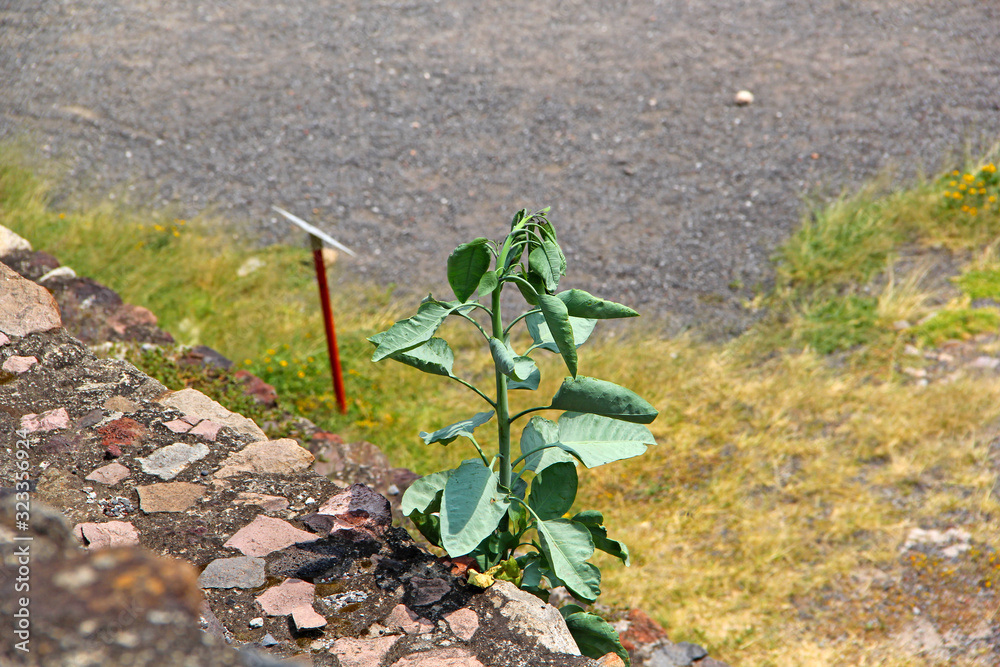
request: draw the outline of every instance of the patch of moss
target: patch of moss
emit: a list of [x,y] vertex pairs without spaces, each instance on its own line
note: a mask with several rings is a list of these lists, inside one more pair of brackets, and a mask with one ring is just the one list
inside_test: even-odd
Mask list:
[[927,321],[911,330],[916,340],[924,345],[935,346],[946,340],[953,339],[966,339],[980,333],[995,332],[1000,328],[1000,311],[994,308],[961,308],[940,311]]

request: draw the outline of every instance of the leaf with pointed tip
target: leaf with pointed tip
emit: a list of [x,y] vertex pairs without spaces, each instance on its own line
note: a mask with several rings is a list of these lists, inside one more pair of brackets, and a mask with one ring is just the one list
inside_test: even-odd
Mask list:
[[634,317],[638,316],[637,312],[627,306],[595,297],[584,290],[570,289],[554,295],[566,304],[569,315],[582,318],[603,319]]
[[603,515],[598,511],[591,510],[580,512],[571,519],[583,524],[589,529],[596,549],[603,551],[621,560],[626,566],[630,566],[630,556],[628,548],[623,542],[608,538],[606,528],[603,524]]
[[556,463],[563,462],[574,462],[575,460],[572,455],[557,447],[543,447],[558,442],[559,432],[556,423],[539,416],[533,416],[522,432],[520,443],[521,454],[526,456],[524,463],[524,470],[530,470],[537,473]]
[[491,255],[486,238],[478,238],[470,242],[459,245],[449,256],[447,262],[447,275],[448,281],[459,301],[464,303],[476,292],[484,275],[489,271],[491,260]]
[[492,411],[478,413],[470,418],[457,422],[431,433],[420,431],[419,436],[424,440],[425,444],[431,444],[437,442],[447,445],[460,436],[471,437],[474,429],[490,420],[495,412]]
[[576,497],[578,485],[578,479],[575,464],[568,462],[554,463],[536,474],[531,484],[531,492],[527,503],[541,520],[558,519],[570,510]]
[[[525,320],[528,331],[534,341],[535,347],[558,353],[559,350],[552,336],[541,312],[535,312],[528,315]],[[574,343],[577,348],[584,344],[590,336],[597,324],[597,320],[578,318],[570,316],[569,320],[573,331]]]
[[571,375],[576,378],[577,372],[577,355],[575,339],[565,304],[556,297],[546,294],[538,294],[538,304],[550,333]]
[[580,412],[606,416],[621,420],[644,424],[651,423],[659,413],[653,406],[633,392],[614,383],[584,376],[566,378],[552,400],[551,408],[574,412]]
[[591,468],[615,461],[635,457],[645,452],[648,445],[656,445],[655,440],[648,428],[642,425],[591,414],[575,413],[565,413],[558,421],[558,438],[553,444],[577,457],[586,467]]
[[441,539],[443,547],[452,558],[468,554],[493,532],[508,509],[509,503],[499,489],[499,479],[495,472],[476,459],[464,461],[449,477],[445,487],[441,509]]
[[544,293],[545,289],[541,278],[533,273],[520,274],[520,277],[526,281],[530,286],[526,286],[521,280],[513,281],[525,300],[528,304],[534,306],[538,305],[538,294]]
[[457,310],[462,304],[455,302],[441,302],[434,300],[426,300],[418,309],[417,315],[397,322],[384,332],[369,339],[378,338],[377,347],[372,357],[372,361],[376,362],[400,352],[404,352],[424,344],[429,340],[449,315]]
[[612,625],[596,614],[581,611],[564,615],[566,623],[582,655],[592,658],[597,660],[610,653],[616,654],[626,666],[630,665],[630,658],[627,650],[622,646],[619,635]]
[[[430,374],[452,377],[454,359],[454,355],[449,345],[444,339],[432,337],[424,344],[403,352],[399,352],[389,355],[388,358],[413,367]],[[376,345],[386,336],[387,332],[381,332],[367,339]]]
[[538,521],[535,523],[540,539],[540,545],[555,574],[575,597],[588,602],[593,602],[600,594],[600,570],[586,560],[593,555],[594,547],[589,530],[581,524],[564,519]]

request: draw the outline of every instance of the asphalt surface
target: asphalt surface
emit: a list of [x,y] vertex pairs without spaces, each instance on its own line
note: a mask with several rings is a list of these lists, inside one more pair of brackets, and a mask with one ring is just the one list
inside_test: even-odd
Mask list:
[[[565,285],[580,287],[662,317],[667,330],[696,325],[721,334],[739,331],[750,317],[740,303],[773,275],[769,257],[800,221],[804,194],[848,191],[888,165],[900,167],[903,178],[955,164],[965,150],[982,151],[1000,138],[1000,3],[981,0],[781,0],[501,1],[483,4],[453,0],[401,2],[286,0],[274,1],[0,0],[0,139],[27,135],[43,152],[67,168],[63,191],[122,192],[142,205],[178,204],[187,215],[210,207],[238,223],[248,239],[302,244],[302,235],[268,210],[275,203],[315,223],[360,254],[348,267],[359,276],[411,292],[443,291],[444,260],[455,244],[479,236],[501,238],[515,209],[549,207],[571,266]],[[736,107],[733,95],[742,88],[754,92],[753,105]]]

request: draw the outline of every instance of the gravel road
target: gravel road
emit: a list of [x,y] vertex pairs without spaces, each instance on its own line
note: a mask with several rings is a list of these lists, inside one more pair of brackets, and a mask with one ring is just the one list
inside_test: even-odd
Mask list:
[[[769,256],[800,220],[803,194],[852,188],[886,165],[901,165],[904,175],[951,165],[966,145],[974,152],[994,144],[1000,133],[1000,3],[980,0],[641,0],[617,2],[500,0],[488,3],[440,1],[195,0],[0,0],[0,138],[29,134],[45,153],[70,167],[65,189],[105,191],[131,183],[133,198],[148,205],[179,204],[187,214],[213,207],[265,242],[303,242],[300,235],[268,211],[276,203],[314,222],[360,253],[351,270],[367,278],[417,291],[441,290],[444,258],[457,243],[478,236],[502,237],[514,209],[550,207],[570,262],[569,283],[665,318],[668,328],[698,325],[717,333],[736,332],[749,321],[740,303],[771,276]],[[754,92],[755,103],[739,108],[732,100],[741,88]]]

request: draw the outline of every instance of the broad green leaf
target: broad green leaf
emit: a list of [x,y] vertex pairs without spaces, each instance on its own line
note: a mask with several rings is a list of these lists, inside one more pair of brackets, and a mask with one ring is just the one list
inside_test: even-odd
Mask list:
[[607,621],[592,613],[580,611],[565,616],[565,621],[581,653],[586,656],[596,660],[609,653],[616,653],[627,666],[631,665],[629,655],[622,645],[617,631]]
[[559,608],[560,613],[564,619],[573,614],[582,612],[585,610],[580,606],[575,604],[569,603]]
[[601,415],[621,420],[644,424],[650,423],[657,417],[658,411],[645,400],[630,390],[610,382],[584,376],[570,378],[566,378],[552,400],[551,407],[555,409]]
[[586,467],[591,468],[615,461],[635,457],[645,452],[648,445],[656,445],[655,439],[648,428],[642,425],[591,414],[565,413],[558,421],[558,447],[576,456]]
[[569,316],[598,319],[607,319],[633,317],[639,316],[637,312],[627,306],[595,297],[585,291],[577,289],[570,289],[554,295],[565,303]]
[[436,494],[444,490],[448,478],[454,470],[447,470],[433,473],[418,479],[406,490],[401,501],[401,511],[403,515],[407,516],[414,511],[426,512],[428,507],[433,503]]
[[620,559],[626,566],[630,566],[630,556],[628,548],[623,542],[607,538],[607,530],[603,523],[603,515],[598,511],[591,510],[582,512],[574,516],[572,520],[584,524],[590,530],[595,548]]
[[547,293],[557,290],[560,276],[565,272],[565,260],[557,244],[549,240],[544,240],[541,246],[535,246],[529,253],[529,271],[540,277]]
[[[529,315],[525,318],[526,325],[536,347],[553,352],[560,352],[541,313],[537,312]],[[575,347],[579,348],[590,336],[597,324],[596,320],[571,317],[569,319],[573,331]]]
[[478,459],[465,460],[449,477],[445,487],[441,510],[441,539],[443,547],[451,557],[468,554],[494,531],[507,510],[509,503],[498,488],[499,479],[495,473]]
[[[516,389],[537,390],[540,383],[540,372],[537,367],[534,367],[523,381],[519,381],[515,380],[508,383],[508,389],[512,390]],[[528,357],[520,357],[516,359],[528,359]]]
[[496,289],[499,284],[499,280],[496,273],[493,271],[487,271],[482,277],[477,288],[478,297],[484,297],[492,293]]
[[472,437],[474,429],[490,420],[494,414],[493,411],[485,411],[477,414],[470,418],[457,422],[431,433],[420,431],[419,436],[424,440],[425,444],[431,444],[435,442],[440,442],[445,446],[460,436]]
[[527,510],[523,504],[518,502],[512,502],[508,509],[509,530],[516,534],[522,531],[527,527],[529,516]]
[[581,524],[564,519],[536,521],[536,528],[539,534],[541,546],[555,574],[573,595],[582,600],[592,603],[600,594],[600,570],[586,560],[593,555],[594,547],[589,530]]
[[538,294],[538,304],[550,333],[571,375],[575,378],[577,374],[577,355],[575,339],[565,304],[556,297],[546,294]]
[[556,519],[560,518],[570,510],[576,497],[578,485],[578,479],[575,464],[568,462],[560,462],[547,467],[536,475],[532,481],[531,488],[531,493],[528,500],[529,505],[538,517],[543,520]]
[[448,281],[459,301],[464,303],[476,292],[484,275],[490,270],[491,257],[487,238],[478,238],[470,242],[461,244],[449,256],[447,262],[447,275]]
[[539,416],[533,416],[523,430],[520,441],[521,454],[526,456],[524,463],[524,470],[530,470],[537,473],[556,463],[565,462],[575,462],[573,456],[559,448],[553,447],[541,449],[547,445],[559,442],[559,432],[556,423]]
[[[388,358],[416,368],[426,373],[451,377],[453,372],[454,355],[448,343],[444,339],[432,337],[424,344],[403,352],[399,352],[389,355]],[[381,332],[368,339],[377,346],[388,332]]]
[[397,322],[384,332],[369,339],[373,342],[372,338],[378,337],[377,347],[371,361],[376,362],[399,352],[407,351],[423,344],[430,339],[446,318],[462,304],[451,302],[425,301],[419,308],[417,314],[409,318]]
[[490,337],[489,343],[491,354],[498,370],[505,375],[510,376],[514,373],[515,365],[513,356],[507,346],[500,340],[494,337]]

